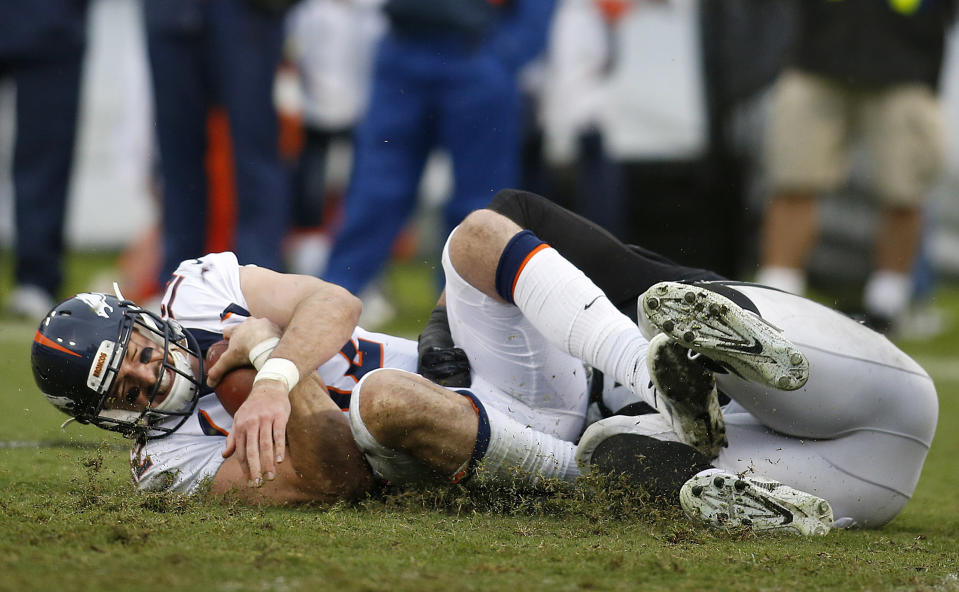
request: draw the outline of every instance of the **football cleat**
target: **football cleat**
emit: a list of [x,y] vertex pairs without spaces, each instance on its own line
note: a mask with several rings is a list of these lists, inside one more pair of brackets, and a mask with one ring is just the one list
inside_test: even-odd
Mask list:
[[828,534],[833,522],[833,512],[827,501],[814,495],[797,490],[772,480],[757,476],[742,477],[717,469],[710,472],[705,472],[690,479],[680,488],[680,503],[685,513],[692,519],[717,528],[747,528],[759,533],[789,533],[807,536]]
[[745,379],[782,390],[797,390],[805,384],[809,375],[808,361],[801,351],[783,335],[781,331],[754,313],[746,310],[720,294],[699,286],[674,282],[661,282],[648,289],[640,298],[640,307],[649,321],[678,343],[701,354]]
[[577,463],[584,473],[595,471],[606,474],[611,473],[624,477],[627,483],[644,489],[653,496],[675,501],[682,486],[690,477],[710,467],[710,459],[689,445],[676,441],[666,418],[660,412],[637,416],[614,416],[597,421],[588,427],[579,441],[576,452]]
[[691,350],[677,343],[661,332],[650,341],[647,359],[651,379],[657,391],[657,408],[670,422],[673,430],[683,442],[695,448],[711,459],[716,458],[722,448],[728,445],[724,420],[721,414],[716,383],[713,372],[692,354]]

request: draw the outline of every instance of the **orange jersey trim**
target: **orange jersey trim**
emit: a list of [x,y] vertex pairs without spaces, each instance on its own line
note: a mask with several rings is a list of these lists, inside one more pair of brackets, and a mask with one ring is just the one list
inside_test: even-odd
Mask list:
[[201,409],[199,412],[206,420],[210,426],[215,430],[219,432],[224,436],[228,436],[229,432],[221,427],[215,424],[212,420],[209,415],[206,411]]

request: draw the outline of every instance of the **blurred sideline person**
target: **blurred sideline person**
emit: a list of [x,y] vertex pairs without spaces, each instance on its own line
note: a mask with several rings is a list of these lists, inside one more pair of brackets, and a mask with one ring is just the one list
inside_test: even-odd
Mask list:
[[339,144],[351,146],[354,127],[365,112],[368,98],[374,50],[385,29],[385,18],[381,11],[382,0],[304,0],[292,9],[287,19],[286,54],[295,66],[300,87],[303,143],[292,178],[291,234],[287,246],[288,270],[293,273],[321,275],[329,255],[331,226],[330,213],[339,201],[326,199],[332,195],[339,197],[340,188],[329,181],[328,163],[332,149]]
[[517,72],[544,49],[555,0],[387,0],[384,5],[389,29],[377,46],[368,108],[355,132],[353,168],[343,210],[343,221],[334,240],[328,265],[322,277],[361,295],[386,265],[394,242],[416,207],[424,165],[433,150],[442,149],[450,155],[454,190],[443,208],[443,237],[470,212],[486,206],[499,188],[517,186],[522,122]]
[[822,193],[837,189],[845,176],[853,139],[862,138],[868,151],[872,189],[880,205],[875,241],[875,264],[864,289],[863,302],[869,325],[884,331],[893,330],[910,303],[912,284],[910,272],[918,254],[921,236],[921,205],[942,167],[944,156],[943,116],[937,95],[947,31],[955,19],[955,0],[899,2],[805,0],[798,3],[800,22],[794,62],[777,80],[765,150],[773,198],[763,216],[759,271],[755,281],[801,295],[806,288],[805,267],[818,233],[817,198]]
[[[249,481],[261,490],[240,489],[240,496],[276,501],[331,499],[363,493],[372,476],[357,469],[356,445],[377,474],[394,483],[461,481],[468,478],[535,482],[544,477],[573,480],[584,465],[626,472],[659,496],[681,503],[689,516],[714,525],[822,535],[834,524],[830,502],[840,507],[837,525],[879,526],[895,516],[911,494],[935,426],[936,394],[925,373],[886,340],[849,320],[826,350],[799,349],[763,319],[734,303],[726,294],[753,309],[757,306],[727,282],[657,283],[661,279],[715,280],[714,273],[677,266],[651,253],[627,247],[588,222],[530,193],[503,191],[489,209],[473,212],[452,234],[442,256],[448,284],[445,299],[453,343],[467,354],[472,373],[469,388],[447,389],[417,375],[417,343],[355,328],[358,305],[343,289],[315,279],[238,266],[232,253],[213,255],[181,264],[163,300],[165,321],[109,296],[85,294],[59,305],[42,324],[32,352],[36,382],[56,406],[79,419],[135,437],[134,477],[140,488],[190,492],[211,478],[214,491],[227,492]],[[232,420],[213,395],[201,397],[203,368],[186,353],[160,351],[159,344],[182,343],[199,359],[205,342],[217,340],[221,332],[230,337],[230,347],[206,376],[215,383],[227,368],[250,361],[260,369],[251,395]],[[619,416],[594,423],[581,439],[589,400],[584,362],[658,412],[637,418]],[[558,252],[495,208],[549,231],[562,230],[576,255],[613,267],[602,281],[620,292],[608,296]],[[664,331],[649,342],[614,303],[636,288],[643,292],[645,332]],[[779,320],[818,316],[826,329],[844,317],[794,296]],[[880,364],[838,403],[833,382],[868,366],[879,355]],[[864,443],[901,462],[880,468],[860,468]],[[315,368],[332,397],[305,398],[303,390]],[[775,315],[779,292],[758,287],[748,296]],[[727,425],[720,411],[717,381],[741,406],[726,405],[731,437],[725,457]],[[778,455],[785,478],[748,474]],[[348,420],[335,410],[349,408],[350,443],[332,444]],[[160,328],[158,337],[128,337],[134,326]],[[809,376],[808,354],[824,377],[803,391]],[[827,499],[789,487],[797,482],[818,489]],[[324,432],[314,432],[305,416],[323,420]],[[345,458],[298,459],[322,451]],[[882,391],[908,387],[908,397]],[[330,472],[337,465],[350,464],[352,471]],[[807,438],[833,438],[833,447]],[[80,353],[65,351],[70,339]],[[302,408],[312,400],[313,416]],[[291,463],[281,462],[289,448]],[[246,316],[262,317],[238,324]]]
[[87,0],[52,0],[44,2],[0,2],[0,80],[12,77],[16,86],[16,134],[12,172],[15,204],[14,287],[5,305],[5,311],[14,316],[35,319],[41,318],[54,303],[63,279],[64,231],[68,194],[75,149],[82,69],[86,45]]
[[633,6],[629,1],[598,2],[594,0],[559,0],[552,25],[548,46],[543,58],[542,82],[537,90],[538,119],[542,129],[542,157],[548,169],[547,182],[551,199],[596,223],[616,236],[624,236],[626,231],[625,206],[620,167],[607,149],[602,126],[603,112],[607,107],[606,95],[616,60],[616,27]]
[[161,212],[163,261],[158,280],[161,286],[181,261],[205,253],[208,223],[207,126],[210,108],[222,104],[227,115],[236,191],[235,251],[241,262],[281,269],[281,244],[289,222],[289,185],[286,171],[280,162],[278,123],[273,99],[274,79],[282,54],[284,8],[290,0],[150,0],[143,5],[155,108],[162,188]]

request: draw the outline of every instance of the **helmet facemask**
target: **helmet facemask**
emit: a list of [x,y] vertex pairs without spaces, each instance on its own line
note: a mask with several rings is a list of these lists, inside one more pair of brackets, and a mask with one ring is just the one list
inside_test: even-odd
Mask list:
[[[120,432],[129,437],[157,438],[167,435],[179,428],[193,412],[201,390],[203,371],[199,347],[195,339],[174,320],[166,320],[123,300],[125,321],[122,325],[121,333],[110,357],[108,373],[97,390],[101,395],[95,415],[86,419],[99,427]],[[156,382],[147,397],[149,404],[141,410],[127,409],[115,404],[123,396],[113,392],[117,381],[119,368],[128,351],[132,334],[136,331],[157,346],[163,353]],[[197,358],[199,378],[194,375],[191,357]],[[155,403],[164,391],[167,396]]]

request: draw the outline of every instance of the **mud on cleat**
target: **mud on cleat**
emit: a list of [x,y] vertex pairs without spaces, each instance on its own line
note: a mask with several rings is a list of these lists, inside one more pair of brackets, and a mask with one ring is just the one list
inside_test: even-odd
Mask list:
[[702,287],[674,282],[661,282],[648,289],[640,298],[640,307],[647,319],[667,335],[682,345],[703,355],[745,379],[782,390],[795,390],[805,385],[809,375],[808,361],[801,351],[777,329],[759,316],[742,308],[726,297]]
[[734,474],[716,469],[704,472],[687,481],[680,490],[680,502],[683,509],[690,518],[718,528],[748,528],[758,533],[789,533],[807,536],[824,535],[830,531],[833,520],[832,509],[827,501],[816,496],[759,476],[740,477]]
[[683,442],[695,448],[711,459],[716,458],[722,448],[728,445],[725,425],[720,409],[715,379],[711,370],[693,356],[691,350],[679,344],[663,333],[655,336],[650,343],[647,358],[650,375],[657,392],[657,408],[670,422],[673,430]]

